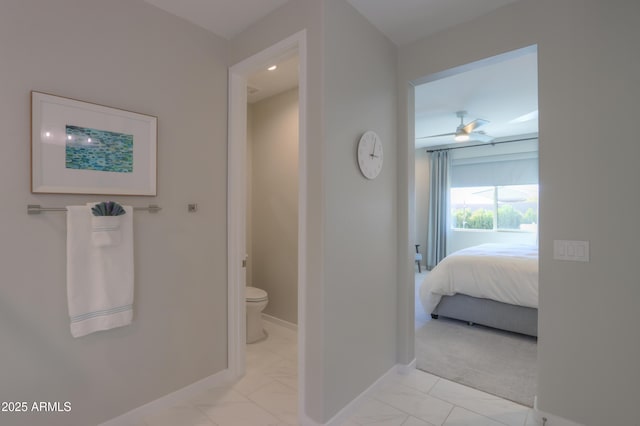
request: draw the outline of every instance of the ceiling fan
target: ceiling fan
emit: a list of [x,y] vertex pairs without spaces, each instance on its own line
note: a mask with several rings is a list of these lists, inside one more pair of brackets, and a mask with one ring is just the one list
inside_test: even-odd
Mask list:
[[477,119],[472,121],[467,124],[464,124],[464,116],[468,113],[465,111],[457,111],[456,116],[460,119],[460,123],[456,129],[456,131],[451,133],[440,134],[417,138],[415,139],[423,139],[447,136],[454,136],[454,140],[457,142],[475,141],[480,142],[491,142],[494,138],[481,131],[476,131],[476,129],[489,123],[489,121],[482,119]]

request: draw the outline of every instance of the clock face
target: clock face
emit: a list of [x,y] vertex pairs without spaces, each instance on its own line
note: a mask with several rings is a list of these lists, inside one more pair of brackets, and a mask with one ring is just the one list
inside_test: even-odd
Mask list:
[[372,131],[367,131],[362,136],[359,142],[357,154],[359,168],[364,176],[368,179],[373,179],[381,172],[383,161],[383,148],[380,139],[376,133]]

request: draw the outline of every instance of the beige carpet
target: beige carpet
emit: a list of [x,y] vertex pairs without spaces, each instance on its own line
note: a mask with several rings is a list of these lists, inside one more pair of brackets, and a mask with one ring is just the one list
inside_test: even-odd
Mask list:
[[469,326],[464,322],[442,318],[433,320],[424,315],[424,311],[420,312],[421,306],[416,302],[416,349],[417,368],[430,373],[513,401],[528,406],[532,406],[536,392],[537,362],[537,338],[493,329],[477,325]]

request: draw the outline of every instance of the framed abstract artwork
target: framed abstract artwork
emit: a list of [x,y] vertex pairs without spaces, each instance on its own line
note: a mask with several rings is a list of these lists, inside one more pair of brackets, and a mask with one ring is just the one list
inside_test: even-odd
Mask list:
[[155,196],[157,192],[157,118],[151,116],[39,92],[31,91],[31,98],[31,192],[37,193],[94,194]]

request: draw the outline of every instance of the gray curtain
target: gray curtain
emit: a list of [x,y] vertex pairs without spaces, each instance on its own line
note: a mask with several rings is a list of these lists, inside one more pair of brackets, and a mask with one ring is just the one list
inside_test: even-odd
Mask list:
[[427,270],[430,270],[438,264],[446,255],[446,242],[448,230],[449,200],[449,181],[450,165],[449,150],[443,150],[441,151],[435,151],[430,153],[430,181],[429,204],[429,216],[427,238],[426,256]]

